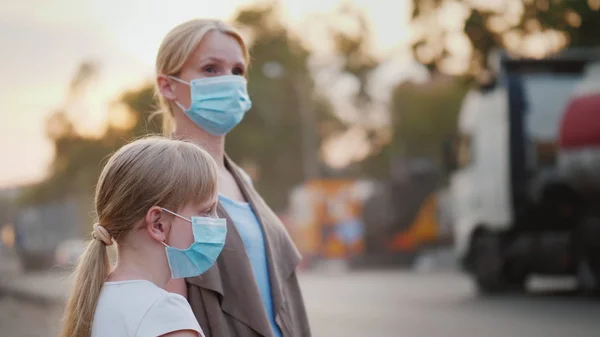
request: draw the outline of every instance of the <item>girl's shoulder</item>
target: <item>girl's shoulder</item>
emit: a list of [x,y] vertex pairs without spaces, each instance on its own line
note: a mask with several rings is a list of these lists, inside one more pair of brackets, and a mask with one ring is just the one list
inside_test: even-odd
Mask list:
[[134,336],[135,332],[147,311],[159,300],[168,293],[151,282],[142,280],[133,280],[127,281],[105,282],[99,297],[93,321],[92,334],[93,337],[102,336]]
[[[126,327],[127,332],[121,335],[134,336],[159,336],[176,330],[190,330],[202,332],[186,299],[181,295],[169,292],[148,281],[139,281],[128,281],[106,282],[101,294],[96,313],[94,323],[109,322],[114,326]],[[98,334],[98,336],[106,336],[110,334]],[[118,331],[110,331],[114,334]]]
[[171,293],[165,291],[161,297],[157,299],[147,311],[139,325],[136,336],[161,336],[174,331],[189,330],[198,332],[202,336],[202,331],[189,304],[185,298],[179,294]]
[[114,298],[115,300],[126,301],[133,299],[145,299],[144,302],[150,302],[150,304],[162,296],[170,293],[149,281],[145,280],[129,280],[127,281],[123,281],[105,282],[102,291],[100,295],[100,299],[107,298]]

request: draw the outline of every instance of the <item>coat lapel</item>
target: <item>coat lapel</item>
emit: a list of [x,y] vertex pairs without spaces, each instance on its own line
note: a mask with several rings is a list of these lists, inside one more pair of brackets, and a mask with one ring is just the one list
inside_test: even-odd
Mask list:
[[[227,234],[225,246],[215,265],[201,276],[188,279],[188,283],[219,293],[221,300],[221,309],[228,314],[251,328],[262,336],[267,337],[273,336],[257,285],[254,281],[254,276],[246,254],[242,239],[233,222],[223,207],[220,203],[217,210],[220,217],[226,218],[227,224]],[[240,286],[237,280],[249,280],[244,284]]]
[[[194,278],[187,279],[188,283],[210,290],[219,294],[221,299],[221,309],[225,312],[246,325],[264,337],[273,337],[272,331],[255,279],[242,239],[233,222],[222,205],[218,204],[218,215],[227,220],[227,234],[225,246],[215,265],[202,275]],[[263,232],[266,248],[274,311],[280,328],[285,332],[285,327],[281,326],[281,316],[285,310],[285,300],[282,289],[284,281],[288,279],[296,269],[301,257],[280,220],[271,210],[246,179],[241,177],[239,168],[226,156],[225,164],[236,181],[244,197],[250,204],[256,215]],[[237,280],[246,280],[241,287]]]
[[285,301],[282,288],[282,283],[292,275],[301,259],[301,255],[296,248],[282,223],[247,180],[240,177],[240,168],[235,165],[227,156],[225,162],[236,181],[245,198],[250,204],[255,213],[263,231],[267,254],[268,267],[269,269],[274,312],[279,316],[284,309]]

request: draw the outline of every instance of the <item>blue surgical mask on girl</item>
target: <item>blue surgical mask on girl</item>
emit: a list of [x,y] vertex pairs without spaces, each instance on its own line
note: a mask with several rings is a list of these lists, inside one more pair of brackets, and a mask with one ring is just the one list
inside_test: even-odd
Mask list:
[[221,218],[199,217],[192,217],[189,219],[169,210],[163,208],[162,210],[191,223],[194,241],[188,249],[180,249],[169,246],[165,243],[167,259],[171,273],[172,278],[183,278],[199,276],[205,272],[214,265],[224,246],[227,232],[226,220]]
[[220,136],[224,135],[230,131],[241,122],[247,111],[251,108],[252,104],[247,91],[247,82],[244,77],[237,75],[227,75],[215,77],[206,77],[193,80],[189,83],[173,76],[169,76],[171,79],[190,86],[190,107],[187,109],[178,102],[175,102],[194,123],[212,135]]

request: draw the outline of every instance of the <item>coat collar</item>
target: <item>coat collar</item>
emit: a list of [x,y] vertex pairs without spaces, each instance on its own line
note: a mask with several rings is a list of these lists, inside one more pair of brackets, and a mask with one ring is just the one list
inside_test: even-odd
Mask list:
[[[227,235],[225,245],[215,265],[202,275],[194,278],[188,279],[188,283],[217,292],[221,297],[221,309],[245,324],[263,336],[268,337],[272,336],[272,330],[263,305],[250,263],[246,254],[242,239],[233,222],[223,206],[218,204],[218,215],[227,220]],[[243,195],[254,211],[264,234],[270,278],[274,312],[279,315],[284,308],[285,300],[283,294],[282,283],[292,275],[301,257],[278,217],[272,211],[247,180],[241,176],[241,169],[226,156],[225,164],[235,179]],[[240,279],[244,284],[240,285]]]

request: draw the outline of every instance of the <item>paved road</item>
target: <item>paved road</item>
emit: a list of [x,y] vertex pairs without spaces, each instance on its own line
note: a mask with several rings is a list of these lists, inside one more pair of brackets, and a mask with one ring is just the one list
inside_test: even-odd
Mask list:
[[[554,337],[583,337],[600,335],[600,302],[579,299],[567,296],[535,295],[481,300],[474,296],[468,281],[453,273],[420,274],[396,272],[347,273],[304,273],[301,278],[315,337],[385,337],[389,336],[414,337]],[[31,304],[0,297],[0,336],[20,337],[55,336],[61,309],[57,307],[36,307]]]
[[482,300],[475,297],[469,281],[456,274],[448,273],[421,274],[394,272],[370,272],[364,273],[323,275],[304,275],[302,282],[315,337],[356,337],[361,336],[396,337],[466,337],[501,337],[600,336],[600,303],[566,296],[535,295]]
[[20,302],[12,298],[6,297],[0,297],[0,337],[53,337],[58,335],[60,315],[62,314],[62,309],[57,306],[36,306],[26,302]]

